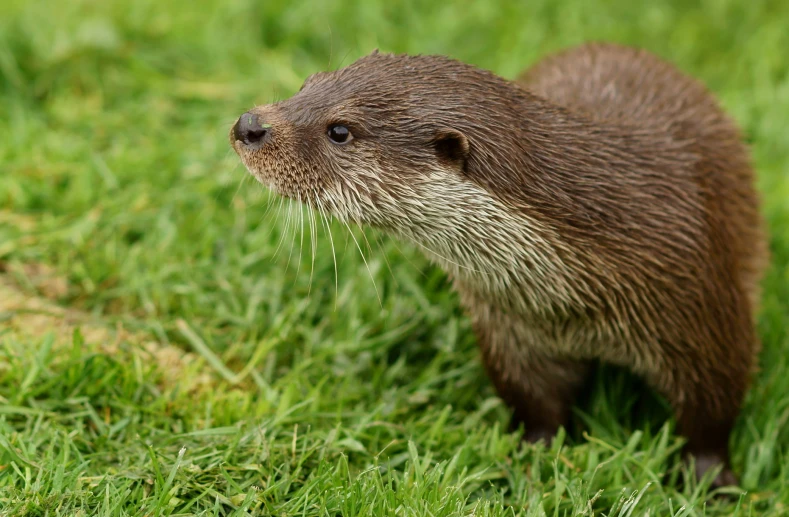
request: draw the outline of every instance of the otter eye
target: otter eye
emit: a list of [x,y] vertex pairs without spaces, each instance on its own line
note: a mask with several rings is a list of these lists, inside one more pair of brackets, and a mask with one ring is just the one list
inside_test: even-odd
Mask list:
[[337,124],[329,127],[328,132],[328,136],[331,141],[336,144],[345,144],[351,141],[353,137],[348,128],[343,125]]

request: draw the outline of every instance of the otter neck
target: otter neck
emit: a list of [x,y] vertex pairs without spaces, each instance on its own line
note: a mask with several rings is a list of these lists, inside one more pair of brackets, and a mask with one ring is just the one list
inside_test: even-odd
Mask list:
[[424,198],[432,201],[412,218],[416,227],[397,229],[419,243],[427,255],[446,269],[464,291],[478,293],[510,309],[542,315],[566,313],[574,307],[596,305],[617,275],[622,263],[644,263],[654,258],[641,256],[639,242],[662,237],[661,222],[672,209],[665,204],[666,195],[688,205],[687,213],[698,212],[698,195],[691,179],[665,182],[665,171],[669,166],[680,171],[689,161],[684,142],[672,138],[668,129],[608,125],[554,105],[544,99],[522,92],[495,127],[475,127],[470,135],[472,150],[464,176],[448,180],[444,175],[426,183]]

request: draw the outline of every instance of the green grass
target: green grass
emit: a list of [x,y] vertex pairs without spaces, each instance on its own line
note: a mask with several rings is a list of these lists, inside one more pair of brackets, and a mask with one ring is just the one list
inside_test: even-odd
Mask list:
[[[305,515],[676,516],[783,515],[789,513],[789,66],[789,4],[782,1],[708,0],[690,5],[683,0],[649,2],[565,0],[466,3],[351,0],[337,2],[154,0],[42,2],[11,0],[0,6],[0,249],[3,274],[30,302],[48,298],[70,312],[43,305],[27,310],[0,303],[0,515]],[[551,448],[523,445],[507,430],[508,414],[483,373],[470,329],[444,276],[412,248],[371,232],[355,231],[370,270],[343,225],[331,225],[337,256],[337,277],[328,236],[320,229],[313,263],[308,230],[301,240],[302,211],[274,200],[246,174],[226,142],[233,118],[252,106],[293,94],[309,73],[346,64],[379,46],[382,50],[448,54],[511,77],[549,51],[594,38],[641,45],[671,59],[709,85],[744,128],[751,143],[770,225],[773,266],[767,279],[759,329],[764,342],[761,366],[732,440],[733,460],[743,486],[728,498],[713,497],[707,483],[679,485],[683,467],[665,405],[626,374],[608,369],[599,374],[568,430]]]

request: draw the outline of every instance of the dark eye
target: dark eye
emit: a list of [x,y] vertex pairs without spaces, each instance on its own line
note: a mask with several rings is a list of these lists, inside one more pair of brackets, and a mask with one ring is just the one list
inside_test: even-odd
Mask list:
[[328,132],[328,136],[333,143],[338,144],[344,144],[350,142],[353,138],[352,134],[346,126],[337,124],[329,127]]

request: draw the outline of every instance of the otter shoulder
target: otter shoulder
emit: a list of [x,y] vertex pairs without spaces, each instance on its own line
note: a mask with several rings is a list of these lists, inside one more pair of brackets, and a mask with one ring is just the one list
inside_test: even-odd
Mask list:
[[515,82],[535,94],[566,108],[584,113],[594,119],[620,123],[629,126],[660,126],[680,122],[692,122],[722,115],[714,100],[701,83],[686,75],[672,64],[645,50],[611,43],[589,43],[562,51],[544,58],[528,69]]

